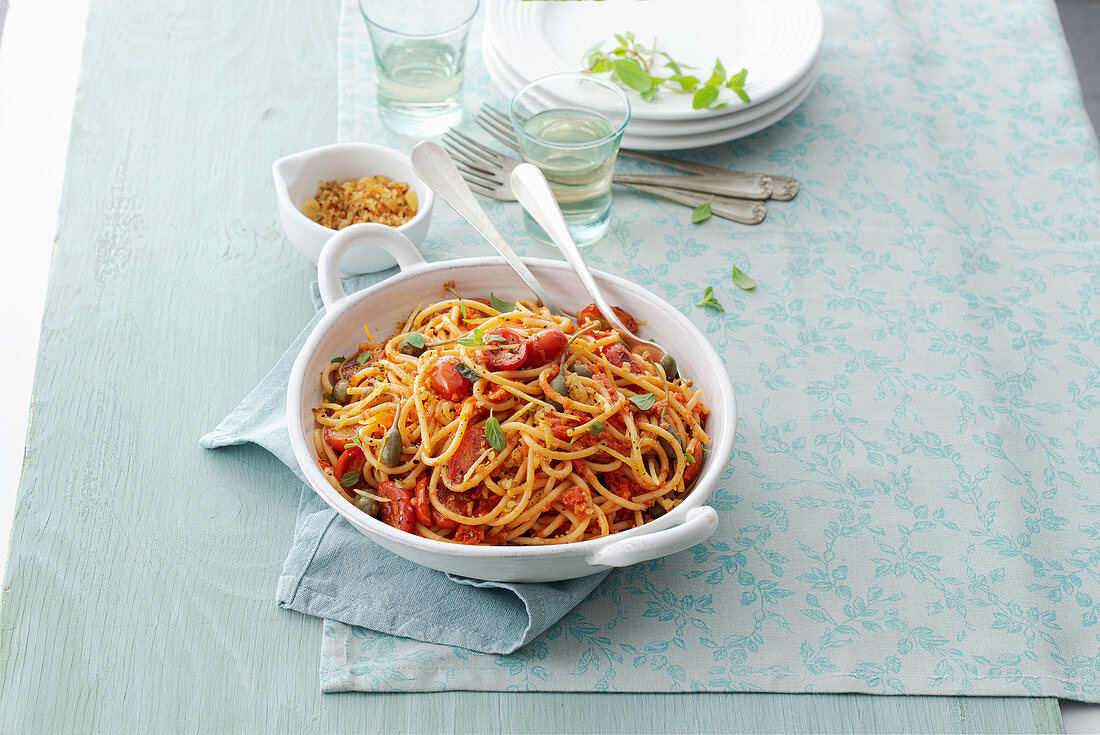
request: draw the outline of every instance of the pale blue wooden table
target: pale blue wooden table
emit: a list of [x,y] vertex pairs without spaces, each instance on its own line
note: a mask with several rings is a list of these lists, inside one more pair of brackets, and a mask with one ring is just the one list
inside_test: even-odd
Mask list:
[[424,732],[555,731],[1062,732],[1056,700],[741,694],[687,695],[456,693],[413,695],[321,695],[317,686],[320,621],[277,609],[273,588],[292,532],[299,483],[277,461],[255,446],[204,454],[195,440],[252,387],[312,314],[305,288],[314,271],[282,237],[271,191],[269,164],[279,155],[334,140],[336,4],[215,0],[153,4],[127,0],[93,0],[41,345],[26,457],[0,614],[0,730],[7,732],[343,731]]

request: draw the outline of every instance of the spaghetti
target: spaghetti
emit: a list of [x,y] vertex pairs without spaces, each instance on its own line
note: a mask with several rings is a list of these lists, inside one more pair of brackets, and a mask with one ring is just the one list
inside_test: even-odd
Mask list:
[[[433,539],[470,544],[550,544],[586,540],[634,528],[669,511],[682,500],[698,474],[709,438],[704,428],[709,410],[690,382],[676,376],[674,364],[630,352],[590,305],[574,320],[527,301],[466,299],[456,296],[416,310],[398,332],[379,344],[370,336],[352,356],[334,358],[319,377],[325,397],[317,409],[313,442],[320,466],[333,486],[362,510],[402,530]],[[637,325],[627,312],[615,310],[632,332]]]

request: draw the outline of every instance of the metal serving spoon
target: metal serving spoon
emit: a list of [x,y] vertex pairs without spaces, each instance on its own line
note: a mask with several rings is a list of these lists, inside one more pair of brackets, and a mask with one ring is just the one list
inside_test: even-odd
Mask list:
[[511,175],[511,186],[518,201],[545,231],[575,271],[604,318],[621,336],[633,351],[648,352],[653,360],[660,360],[668,353],[656,343],[639,338],[626,328],[604,297],[584,260],[576,243],[569,231],[562,212],[542,172],[533,164],[523,163],[516,166]]
[[546,290],[507,243],[488,217],[461,175],[449,153],[439,144],[433,141],[422,141],[414,147],[410,156],[414,171],[426,184],[493,246],[545,306],[553,312],[565,313],[550,296]]

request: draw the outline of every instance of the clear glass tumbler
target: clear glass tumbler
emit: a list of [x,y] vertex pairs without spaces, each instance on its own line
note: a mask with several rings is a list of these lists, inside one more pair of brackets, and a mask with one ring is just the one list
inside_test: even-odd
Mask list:
[[429,137],[443,132],[461,121],[463,114],[463,79],[467,39],[480,0],[358,0],[371,39],[376,71],[378,111],[383,122],[396,133],[417,137]]
[[[630,104],[622,90],[613,84],[586,74],[567,73],[554,75],[537,80],[520,89],[511,100],[510,115],[524,160],[539,167],[546,177],[576,242],[580,245],[592,244],[606,235],[612,201],[611,184],[617,154],[623,133],[630,116]],[[548,237],[533,219],[524,215],[528,234],[547,243]]]

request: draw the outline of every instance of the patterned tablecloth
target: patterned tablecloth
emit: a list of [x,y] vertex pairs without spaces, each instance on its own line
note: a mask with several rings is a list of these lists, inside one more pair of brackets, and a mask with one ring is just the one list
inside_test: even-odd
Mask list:
[[[803,183],[796,201],[770,204],[766,223],[750,228],[715,219],[694,227],[688,209],[616,189],[611,235],[587,255],[593,266],[634,279],[682,309],[724,354],[739,399],[740,423],[735,455],[713,501],[722,518],[715,537],[688,552],[613,573],[588,600],[528,647],[508,656],[486,655],[386,636],[330,622],[324,625],[322,678],[325,689],[737,690],[1058,696],[1100,702],[1100,218],[1097,150],[1053,3],[864,2],[825,0],[827,31],[822,77],[808,100],[782,123],[742,141],[683,154],[693,159],[795,176]],[[339,46],[340,138],[412,146],[381,128],[374,109],[369,46],[353,0],[345,0]],[[486,252],[475,233],[440,206],[424,254],[435,259]],[[518,206],[493,204],[491,213],[514,243],[532,256],[548,253],[525,238]],[[481,65],[475,32],[468,69],[468,109],[495,97]],[[755,292],[739,292],[729,280],[734,262],[757,279]],[[713,286],[725,313],[696,307],[706,286]]]

